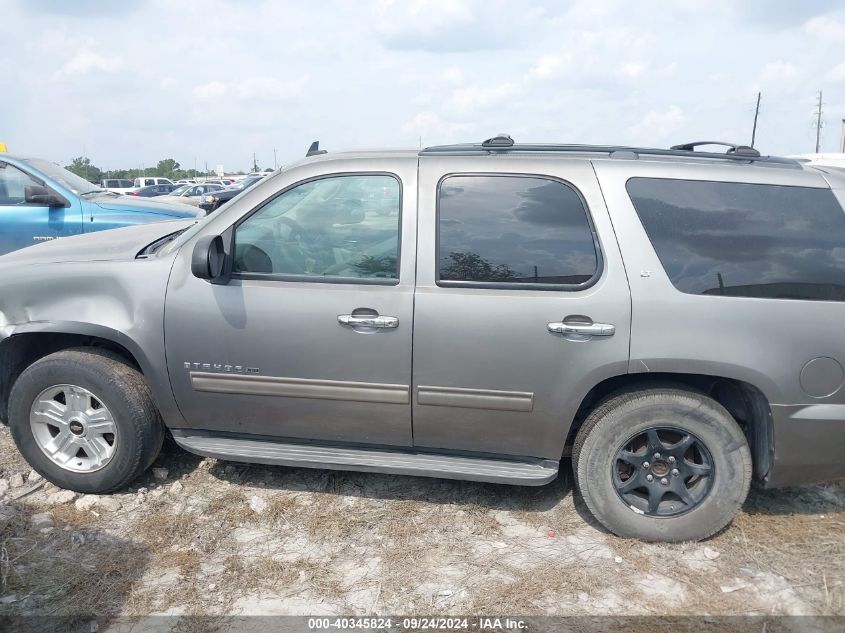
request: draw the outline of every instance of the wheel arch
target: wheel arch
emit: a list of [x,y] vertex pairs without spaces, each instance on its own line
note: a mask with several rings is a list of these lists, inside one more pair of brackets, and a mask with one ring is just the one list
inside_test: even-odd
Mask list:
[[609,397],[623,390],[645,389],[663,385],[672,385],[701,392],[719,402],[737,422],[747,438],[753,461],[755,478],[765,480],[773,464],[774,449],[772,412],[769,400],[761,389],[745,381],[730,377],[705,374],[695,374],[654,372],[646,374],[625,374],[606,378],[591,388],[581,401],[567,437],[564,454],[570,453],[576,436],[586,418],[593,409]]
[[61,350],[77,347],[90,347],[107,349],[119,355],[130,365],[145,375],[149,375],[152,370],[148,357],[134,341],[124,334],[109,327],[87,323],[64,321],[39,321],[16,326],[10,336],[0,341],[0,420],[7,423],[9,395],[13,384],[24,370],[39,359]]

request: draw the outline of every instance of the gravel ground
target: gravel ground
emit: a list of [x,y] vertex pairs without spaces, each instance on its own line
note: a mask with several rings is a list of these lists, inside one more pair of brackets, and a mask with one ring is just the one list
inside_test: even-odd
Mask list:
[[565,477],[541,489],[431,479],[248,465],[198,458],[169,444],[153,469],[126,491],[108,496],[79,496],[41,481],[22,461],[3,426],[0,439],[0,615],[39,614],[66,616],[94,614],[100,618],[162,614],[415,614],[624,615],[735,614],[845,615],[845,482],[775,491],[754,490],[733,525],[704,543],[661,546],[624,540],[609,535],[591,519]]

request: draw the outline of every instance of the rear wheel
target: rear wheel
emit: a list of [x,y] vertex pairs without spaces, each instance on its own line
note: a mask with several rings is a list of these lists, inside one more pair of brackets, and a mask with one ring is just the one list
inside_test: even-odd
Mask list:
[[11,432],[19,450],[33,468],[47,479],[60,487],[87,493],[109,492],[125,486],[149,466],[159,453],[164,435],[164,429],[150,392],[141,374],[116,355],[105,350],[75,349],[58,352],[39,360],[24,371],[13,386],[9,407]]
[[751,482],[751,456],[745,437],[733,418],[720,404],[703,394],[682,388],[667,387],[623,392],[609,398],[590,414],[578,434],[573,450],[573,464],[578,487],[590,511],[604,526],[617,535],[651,541],[686,541],[707,538],[727,525],[745,500]]

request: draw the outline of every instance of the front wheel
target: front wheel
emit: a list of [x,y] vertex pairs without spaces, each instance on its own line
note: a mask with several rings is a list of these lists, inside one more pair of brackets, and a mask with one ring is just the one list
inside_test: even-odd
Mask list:
[[746,498],[751,482],[751,457],[746,439],[736,422],[720,404],[703,394],[681,388],[668,387],[627,391],[612,397],[593,410],[578,433],[573,450],[573,465],[579,490],[591,513],[608,529],[619,536],[651,541],[691,541],[703,539],[724,528],[731,520]]
[[159,454],[164,435],[164,429],[150,392],[141,374],[115,354],[91,348],[60,351],[37,361],[23,372],[12,388],[9,405],[9,420],[11,432],[18,449],[33,469],[57,486],[83,493],[102,493],[114,491],[126,485],[148,467]]

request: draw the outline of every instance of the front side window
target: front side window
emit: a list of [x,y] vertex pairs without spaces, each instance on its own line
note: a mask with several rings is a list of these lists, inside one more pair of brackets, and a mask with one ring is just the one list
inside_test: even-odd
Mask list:
[[9,164],[0,162],[0,205],[21,205],[26,204],[25,199],[25,193],[26,187],[41,184],[26,173],[15,167]]
[[557,286],[585,285],[597,274],[599,262],[593,233],[582,198],[573,188],[559,181],[537,177],[483,175],[445,177],[439,188],[438,211],[438,283],[466,282],[488,284],[549,284]]
[[378,280],[398,280],[400,217],[400,185],[396,177],[379,174],[328,176],[327,177],[299,184],[267,202],[236,227],[233,272],[316,278],[344,278]]
[[627,190],[643,225],[670,280],[677,289],[685,293],[742,297],[845,301],[845,213],[830,189],[773,185],[646,178],[631,178],[627,184]]

